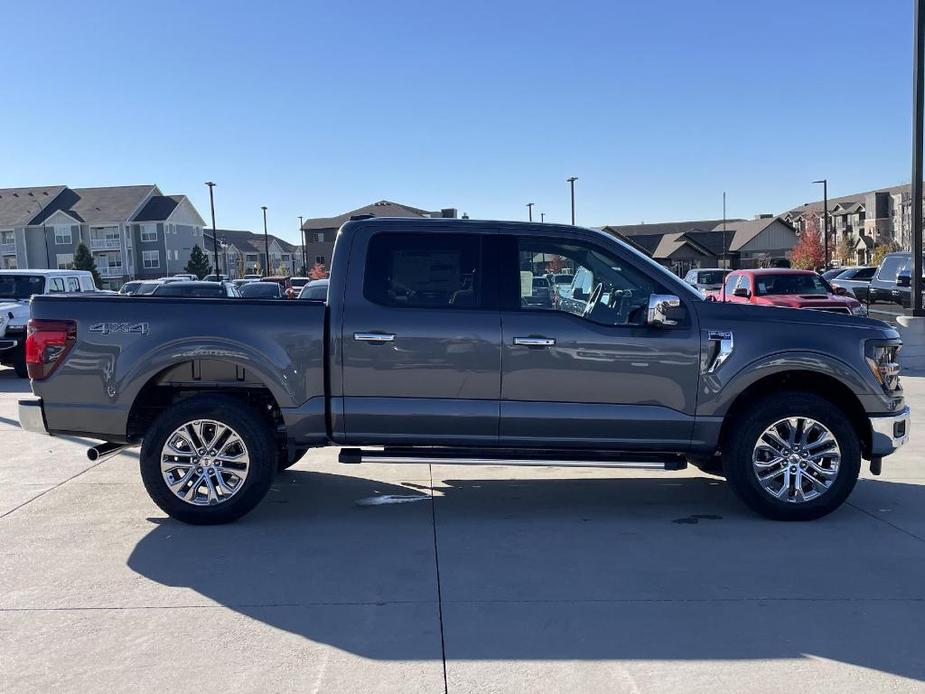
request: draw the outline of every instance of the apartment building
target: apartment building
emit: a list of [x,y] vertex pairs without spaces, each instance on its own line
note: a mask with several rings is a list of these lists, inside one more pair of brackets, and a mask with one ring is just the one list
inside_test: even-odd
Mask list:
[[[847,260],[851,263],[864,264],[870,262],[874,250],[880,245],[894,243],[905,249],[911,248],[911,222],[912,200],[910,185],[901,185],[842,196],[829,199],[830,251],[833,258],[837,257],[837,249],[843,244],[850,245],[852,253]],[[780,215],[801,233],[810,221],[821,230],[824,226],[824,204],[821,200],[802,205]]]
[[129,279],[153,278],[184,271],[194,244],[203,247],[203,220],[185,195],[164,195],[156,185],[136,185],[88,188],[71,188],[64,186],[0,189],[0,263],[5,268],[66,268],[72,266],[77,245],[82,242],[90,249],[105,288],[116,288]]
[[[269,273],[265,273],[267,243],[263,234],[244,230],[216,229],[219,244],[218,261],[222,274],[232,279],[240,278],[247,274],[273,274],[298,275],[302,267],[301,247],[290,243],[273,235],[268,235],[270,266]],[[205,229],[205,248],[211,261],[214,255],[211,229]]]

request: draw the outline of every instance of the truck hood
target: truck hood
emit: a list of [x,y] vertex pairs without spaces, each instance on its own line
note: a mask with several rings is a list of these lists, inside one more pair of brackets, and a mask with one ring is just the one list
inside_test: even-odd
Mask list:
[[7,326],[20,327],[24,327],[30,316],[30,308],[28,300],[18,301],[4,300],[0,302],[0,312],[6,320]]
[[857,306],[860,303],[854,298],[831,295],[824,297],[817,295],[766,295],[758,298],[763,304],[791,308],[837,308]]
[[[806,310],[805,306],[801,308],[780,306],[769,304],[762,305],[745,303],[721,302],[703,302],[699,305],[706,307],[702,313],[716,319],[748,320],[755,322],[756,329],[767,328],[769,323],[792,323],[805,324],[807,328],[829,329],[836,327],[870,332],[874,336],[899,337],[893,327],[882,321],[861,316],[851,315],[847,313],[812,310]],[[844,302],[832,303],[843,307]]]

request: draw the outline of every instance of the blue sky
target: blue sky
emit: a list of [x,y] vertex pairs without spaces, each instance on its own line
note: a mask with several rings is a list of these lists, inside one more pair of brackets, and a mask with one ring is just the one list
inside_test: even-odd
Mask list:
[[186,193],[208,218],[207,179],[215,180],[218,227],[261,229],[261,204],[269,206],[270,231],[295,240],[299,217],[329,216],[383,198],[427,208],[455,207],[475,218],[525,219],[527,201],[553,221],[569,220],[568,176],[577,175],[578,223],[589,225],[718,217],[725,189],[730,217],[778,211],[821,196],[809,181],[828,176],[832,196],[908,181],[910,171],[912,0],[778,0],[772,3],[727,1],[491,2],[213,2],[160,2],[19,2],[3,8],[4,39],[0,44],[4,108],[0,109],[0,187],[59,183],[80,186],[156,183],[167,193]]

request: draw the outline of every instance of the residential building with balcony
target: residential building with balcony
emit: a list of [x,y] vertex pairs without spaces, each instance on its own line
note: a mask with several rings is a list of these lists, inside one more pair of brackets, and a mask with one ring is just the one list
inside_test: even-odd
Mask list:
[[156,185],[138,185],[89,188],[49,187],[0,189],[0,261],[4,267],[35,268],[71,267],[77,245],[82,242],[90,249],[105,288],[116,288],[126,280],[158,277],[183,271],[194,245],[204,246],[203,231],[204,222],[190,201],[184,195],[164,195]]
[[[280,274],[292,276],[298,274],[302,266],[301,247],[290,243],[274,235],[268,235],[270,266],[269,273],[265,273],[267,243],[263,234],[244,230],[217,229],[216,234],[219,242],[218,261],[222,274],[232,279],[236,279],[248,274]],[[214,254],[211,229],[205,229],[204,234],[204,249],[209,255],[210,262],[214,263]]]

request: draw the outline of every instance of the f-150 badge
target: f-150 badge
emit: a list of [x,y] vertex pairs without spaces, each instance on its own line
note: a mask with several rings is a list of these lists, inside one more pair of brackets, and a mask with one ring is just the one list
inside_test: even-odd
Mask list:
[[89,328],[89,332],[92,333],[106,335],[116,334],[135,335],[147,335],[149,332],[149,324],[146,322],[137,322],[133,323],[121,322],[103,322],[92,324]]

